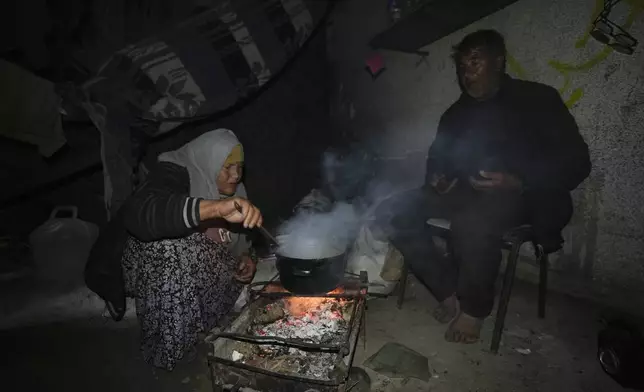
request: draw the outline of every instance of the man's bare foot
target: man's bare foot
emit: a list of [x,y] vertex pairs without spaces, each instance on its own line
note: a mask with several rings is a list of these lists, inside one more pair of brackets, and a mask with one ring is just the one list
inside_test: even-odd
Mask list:
[[459,312],[457,317],[451,322],[445,334],[445,339],[450,342],[469,344],[475,343],[479,340],[481,328],[484,320],[468,315],[463,312]]
[[444,324],[448,323],[454,319],[457,315],[459,311],[459,302],[456,296],[452,295],[439,304],[439,306],[433,311],[433,316],[439,323]]

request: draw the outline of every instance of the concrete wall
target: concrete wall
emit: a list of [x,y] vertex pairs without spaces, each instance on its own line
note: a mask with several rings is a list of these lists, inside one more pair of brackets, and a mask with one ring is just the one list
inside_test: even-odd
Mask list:
[[[364,60],[372,53],[367,45],[369,39],[389,25],[385,3],[368,0],[348,0],[337,8],[329,34],[329,55],[335,78],[332,95],[334,122],[345,127],[357,126],[362,139],[379,146],[381,154],[397,163],[396,172],[405,174],[407,181],[422,183],[426,151],[434,137],[439,117],[459,95],[454,68],[450,59],[451,47],[468,33],[483,28],[494,28],[505,34],[510,54],[509,70],[513,76],[543,82],[562,89],[562,94],[579,124],[583,135],[590,146],[594,168],[590,178],[574,193],[576,214],[565,233],[566,247],[552,263],[553,270],[560,272],[553,279],[562,289],[616,304],[644,298],[644,201],[640,190],[643,184],[644,138],[642,131],[644,116],[644,84],[641,80],[644,73],[644,50],[640,44],[633,56],[623,55],[606,48],[585,34],[600,0],[522,0],[426,47],[429,54],[425,61],[415,55],[383,51],[387,70],[374,81],[364,68]],[[641,42],[644,38],[644,22],[631,14],[633,4],[642,6],[641,0],[623,1],[611,18],[621,24],[634,20],[628,30]]]

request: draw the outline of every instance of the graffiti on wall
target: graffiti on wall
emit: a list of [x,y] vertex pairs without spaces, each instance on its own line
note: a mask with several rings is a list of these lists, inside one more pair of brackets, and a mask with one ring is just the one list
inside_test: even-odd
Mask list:
[[[614,50],[611,46],[605,46],[602,50],[589,59],[576,64],[563,62],[557,59],[551,59],[548,63],[548,67],[563,76],[563,83],[558,89],[565,102],[567,107],[571,108],[583,97],[584,93],[583,86],[575,86],[572,81],[573,74],[589,72],[599,64],[606,60]],[[575,42],[575,48],[580,49],[585,48],[589,40],[591,32],[593,28],[593,22],[602,11],[604,7],[604,0],[596,0],[590,23],[582,36]],[[629,9],[626,20],[622,27],[624,30],[628,30],[636,19],[644,10],[644,0],[625,0],[624,2],[628,5]],[[507,61],[509,70],[518,77],[522,79],[530,79],[530,75],[514,56],[508,52]]]

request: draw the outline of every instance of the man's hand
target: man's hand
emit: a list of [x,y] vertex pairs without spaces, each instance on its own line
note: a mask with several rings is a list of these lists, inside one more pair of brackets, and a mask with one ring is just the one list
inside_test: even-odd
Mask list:
[[434,174],[432,178],[431,184],[434,189],[441,195],[446,194],[451,191],[458,182],[458,178],[455,178],[450,182],[447,181],[444,175]]
[[[263,223],[263,218],[260,210],[246,199],[238,197],[232,197],[227,199],[214,201],[210,200],[201,202],[200,207],[200,216],[201,220],[213,219],[218,218],[222,218],[229,222],[236,223],[242,223],[244,228],[249,228],[260,227]],[[241,211],[238,210],[238,206]]]
[[238,281],[242,283],[247,283],[251,282],[255,274],[256,270],[256,265],[254,261],[247,255],[242,255],[239,260],[236,273],[234,274],[234,278]]
[[480,171],[479,174],[481,178],[470,177],[469,182],[474,189],[482,191],[503,190],[520,190],[522,187],[522,182],[515,176],[511,174],[499,172],[492,172]]

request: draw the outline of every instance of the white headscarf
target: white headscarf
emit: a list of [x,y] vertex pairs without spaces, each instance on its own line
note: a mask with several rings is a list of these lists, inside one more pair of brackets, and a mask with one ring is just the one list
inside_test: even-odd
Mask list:
[[[190,196],[212,200],[216,200],[232,196],[230,195],[222,195],[217,187],[216,180],[220,171],[229,155],[234,147],[241,144],[233,132],[227,129],[217,129],[205,133],[176,150],[160,154],[158,160],[162,162],[170,162],[186,168],[189,174],[190,182]],[[235,233],[231,233],[232,242],[229,248],[236,257],[249,249],[250,243],[246,240],[246,236]],[[239,183],[234,196],[247,197],[246,191],[243,183]]]
[[[177,150],[159,154],[159,161],[173,163],[186,168],[190,178],[190,196],[213,200],[225,198],[225,195],[221,195],[217,187],[216,180],[220,171],[229,155],[234,147],[241,144],[233,132],[227,129],[217,129],[205,133],[189,142]],[[242,197],[247,197],[244,185],[240,182],[234,195]]]

